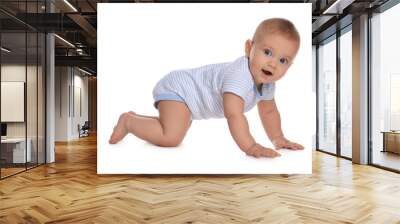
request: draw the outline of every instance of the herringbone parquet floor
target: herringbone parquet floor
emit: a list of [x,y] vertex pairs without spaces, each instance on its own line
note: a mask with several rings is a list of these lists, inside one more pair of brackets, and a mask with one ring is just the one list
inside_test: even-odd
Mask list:
[[116,175],[100,176],[96,174],[96,137],[90,137],[66,144],[56,144],[56,163],[36,168],[4,180],[0,181],[0,223],[374,223],[400,223],[400,175],[368,166],[353,165],[350,161],[336,158],[316,151],[313,155],[313,175],[292,175],[288,177],[277,175],[231,175],[215,176],[211,175],[159,176]]

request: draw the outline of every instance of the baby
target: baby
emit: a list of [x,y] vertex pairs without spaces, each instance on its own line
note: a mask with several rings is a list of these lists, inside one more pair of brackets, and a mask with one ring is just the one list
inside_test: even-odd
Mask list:
[[295,150],[303,149],[302,145],[287,140],[282,132],[280,115],[274,100],[275,82],[283,77],[291,65],[298,51],[300,43],[300,37],[294,25],[289,20],[278,18],[265,20],[258,26],[252,40],[245,41],[245,56],[239,58],[232,62],[208,65],[193,69],[173,71],[160,80],[153,89],[154,105],[159,111],[159,117],[155,117],[140,115],[131,111],[121,114],[109,140],[110,145],[120,141],[129,133],[158,146],[174,147],[180,144],[189,128],[192,120],[225,117],[228,123],[230,133],[240,149],[248,155],[256,157],[276,157],[280,155],[276,150],[264,147],[256,142],[250,133],[248,123],[244,113],[250,110],[257,104],[259,115],[266,133],[276,149],[285,148]]

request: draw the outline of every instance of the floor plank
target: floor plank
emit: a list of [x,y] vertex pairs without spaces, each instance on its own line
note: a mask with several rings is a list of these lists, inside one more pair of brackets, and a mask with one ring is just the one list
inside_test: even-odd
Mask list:
[[287,177],[278,175],[105,175],[96,175],[96,137],[92,136],[68,143],[56,143],[56,163],[42,166],[0,181],[0,223],[181,223],[360,223],[400,223],[400,175],[373,167],[352,164],[351,162],[318,152],[313,152],[313,175],[291,175]]

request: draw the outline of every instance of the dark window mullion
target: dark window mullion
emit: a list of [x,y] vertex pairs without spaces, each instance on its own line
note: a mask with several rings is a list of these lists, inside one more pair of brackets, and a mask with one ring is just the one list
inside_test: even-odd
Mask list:
[[[27,96],[27,84],[28,62],[28,27],[26,22],[25,25],[25,85],[24,92],[25,90],[24,97],[25,97],[24,104],[24,109],[25,137],[25,170],[27,170],[27,150],[28,146],[27,137]],[[27,21],[27,0],[25,2],[25,21]]]
[[315,80],[316,86],[316,149],[319,150],[319,52],[319,46],[317,43],[315,52],[316,52],[316,73],[316,82]]
[[[2,60],[2,56],[1,58],[2,53],[0,51],[0,125],[1,123],[1,109],[2,111],[1,104],[1,79],[2,75],[1,71],[2,63],[1,65]],[[2,169],[1,154],[2,148],[0,143],[0,179],[2,179],[2,176],[1,171]],[[2,29],[1,24],[3,23],[0,23],[0,48],[2,45],[2,34],[1,29],[2,31],[1,27]]]
[[373,160],[372,135],[372,82],[371,84],[372,76],[372,66],[371,62],[372,50],[372,32],[371,28],[372,12],[370,11],[368,12],[367,27],[367,44],[368,48],[367,59],[367,64],[368,68],[367,71],[367,103],[367,109],[368,107],[367,114],[367,121],[368,119],[367,127],[367,131],[368,135],[367,140],[368,142],[367,149],[368,147],[367,164],[373,164]]
[[[44,136],[43,134],[44,142],[44,162],[42,163],[46,164],[47,162],[47,114],[47,78],[48,73],[47,62],[47,46],[49,33],[46,30],[44,33],[44,57],[43,55],[44,61],[44,67],[42,70],[42,80],[44,80],[44,90],[44,101],[43,99],[44,107]],[[44,2],[45,6],[45,13],[49,13],[48,8],[50,4],[47,0]],[[43,74],[44,72],[44,76],[43,78]],[[53,37],[54,39],[54,34]]]
[[[39,32],[36,32],[36,76],[36,166],[40,165],[39,164],[39,139],[38,134],[39,136],[39,108],[39,87],[38,83],[39,69]],[[37,0],[36,3],[36,13],[39,13],[39,1]]]
[[336,35],[336,152],[337,156],[341,157],[341,110],[340,106],[341,98],[340,96],[341,92],[340,86],[341,82],[341,74],[340,53],[340,30],[337,30]]

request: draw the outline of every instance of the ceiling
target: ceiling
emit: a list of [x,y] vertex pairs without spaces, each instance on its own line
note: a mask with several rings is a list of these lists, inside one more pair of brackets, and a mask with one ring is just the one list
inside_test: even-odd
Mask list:
[[[19,50],[21,54],[25,53],[25,40],[24,35],[25,31],[53,32],[62,38],[55,38],[56,65],[79,66],[96,74],[97,54],[97,3],[124,3],[147,2],[181,2],[179,1],[156,1],[124,0],[120,1],[112,0],[47,0],[47,9],[45,0],[0,0],[0,21],[2,33],[2,43],[4,47],[7,42],[8,48],[13,47],[17,55]],[[337,20],[341,20],[340,26],[345,26],[351,23],[351,17],[366,11],[371,10],[379,6],[389,0],[339,0],[339,4],[335,4],[336,0],[293,0],[289,1],[281,0],[256,0],[251,2],[288,3],[312,3],[312,29],[313,43],[315,44],[335,32],[338,26]],[[31,35],[28,39],[28,47],[27,52],[34,52],[33,48],[37,47],[37,41],[31,40],[35,36]],[[196,1],[199,2],[212,2],[210,1]],[[70,44],[67,43],[61,39],[67,40]],[[41,42],[38,47],[42,47]]]

